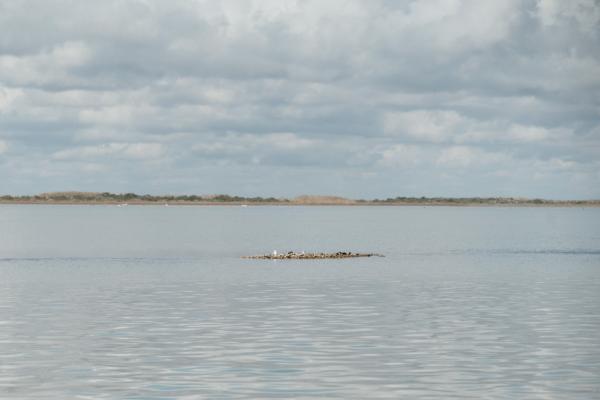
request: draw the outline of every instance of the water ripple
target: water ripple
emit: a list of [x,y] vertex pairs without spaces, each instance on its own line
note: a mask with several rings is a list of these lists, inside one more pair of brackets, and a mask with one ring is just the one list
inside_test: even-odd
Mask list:
[[495,286],[492,282],[440,282],[434,287],[425,288],[397,281],[315,282],[311,283],[263,282],[212,284],[208,282],[185,282],[154,284],[114,282],[98,291],[87,291],[82,287],[71,287],[62,292],[46,292],[42,299],[33,294],[25,295],[11,307],[2,309],[0,337],[0,391],[9,397],[30,398],[52,397],[58,392],[83,398],[262,398],[394,398],[415,396],[421,398],[535,398],[552,397],[587,398],[599,389],[598,378],[600,370],[599,305],[588,300],[598,297],[594,286],[580,286],[576,297],[569,286],[552,284]]

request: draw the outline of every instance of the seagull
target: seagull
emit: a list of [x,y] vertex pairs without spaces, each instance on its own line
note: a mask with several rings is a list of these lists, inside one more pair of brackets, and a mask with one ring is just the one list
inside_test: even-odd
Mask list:
[[272,251],[272,256],[276,257],[277,255],[277,251],[275,250]]

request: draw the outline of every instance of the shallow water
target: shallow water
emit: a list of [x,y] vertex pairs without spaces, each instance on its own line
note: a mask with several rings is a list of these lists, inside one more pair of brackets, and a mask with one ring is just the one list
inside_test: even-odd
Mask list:
[[[373,398],[600,399],[600,209],[554,208],[297,207],[202,207],[0,206],[0,398],[187,399],[324,398],[357,399]],[[241,260],[239,256],[273,251],[366,251],[386,254],[385,258],[329,260]]]

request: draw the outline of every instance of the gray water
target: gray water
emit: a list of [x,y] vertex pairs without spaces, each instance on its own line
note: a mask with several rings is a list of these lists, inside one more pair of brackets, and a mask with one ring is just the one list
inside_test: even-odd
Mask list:
[[[600,398],[600,209],[557,208],[291,207],[0,206],[0,399],[259,399],[266,398],[413,399],[587,399]],[[239,259],[243,256],[273,251],[368,251],[386,254],[386,258],[280,261]]]

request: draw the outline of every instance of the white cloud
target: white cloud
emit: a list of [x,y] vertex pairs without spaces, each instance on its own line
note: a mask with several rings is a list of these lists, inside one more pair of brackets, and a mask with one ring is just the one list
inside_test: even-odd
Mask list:
[[159,143],[129,143],[123,148],[122,152],[125,156],[136,159],[153,159],[157,158],[161,156],[165,153],[165,149],[163,145]]
[[133,105],[127,104],[126,105],[120,104],[101,108],[89,109],[83,109],[79,114],[80,121],[87,124],[102,125],[126,125],[135,120],[136,116],[140,117],[141,110]]
[[108,165],[97,163],[85,163],[80,167],[83,172],[95,174],[93,173],[101,173],[106,172],[110,169]]
[[384,132],[389,135],[406,135],[421,140],[433,142],[443,142],[452,138],[460,124],[465,121],[458,113],[453,111],[425,110],[416,110],[414,111],[389,113],[384,116]]
[[194,151],[208,155],[249,153],[253,151],[267,152],[280,150],[291,151],[303,150],[312,147],[318,143],[314,140],[302,138],[295,134],[290,132],[283,132],[279,133],[257,134],[229,134],[222,137],[216,137],[206,142],[195,143],[192,147]]
[[450,0],[438,0],[423,2],[411,2],[410,7],[410,12],[402,18],[411,29],[423,29],[423,35],[431,35],[432,43],[442,50],[453,51],[471,47],[476,48],[492,44],[506,37],[516,14],[514,2],[509,0],[497,2],[465,1]]
[[509,127],[507,134],[507,138],[517,141],[529,142],[542,141],[548,138],[550,134],[548,130],[544,128],[536,126],[525,126],[517,124],[514,124]]
[[42,50],[39,54],[18,56],[8,54],[0,55],[0,79],[12,84],[29,85],[40,85],[45,84],[56,85],[72,83],[76,81],[70,72],[71,69],[85,65],[92,58],[92,53],[88,46],[83,42],[79,41],[67,41],[51,48]]
[[266,145],[271,146],[277,149],[292,150],[299,150],[308,148],[316,144],[315,140],[300,137],[293,133],[285,132],[280,133],[274,133],[268,134],[263,137],[257,137],[257,145]]
[[23,89],[7,88],[0,87],[0,113],[4,112],[8,112],[14,109],[15,105],[18,101],[18,99],[23,97]]
[[421,147],[413,145],[396,144],[381,151],[381,157],[377,164],[387,167],[412,167],[416,166],[421,162],[425,161],[425,152]]
[[385,134],[393,136],[399,136],[427,143],[454,143],[458,144],[479,143],[515,143],[542,142],[549,139],[564,140],[571,135],[570,129],[560,128],[548,129],[541,126],[510,123],[509,121],[492,120],[488,121],[468,118],[454,111],[436,110],[416,110],[414,111],[388,113],[384,115],[383,129]]
[[547,160],[537,160],[534,162],[534,166],[537,170],[541,170],[546,172],[549,171],[565,171],[572,170],[580,165],[576,162],[571,160],[567,160],[559,158],[552,158]]
[[458,168],[464,168],[474,166],[481,166],[506,162],[510,162],[511,157],[505,154],[497,152],[488,152],[478,148],[467,146],[452,146],[442,150],[437,160],[437,164],[445,167]]
[[571,0],[567,1],[555,0],[538,0],[537,9],[539,18],[544,26],[551,26],[566,22],[570,20],[574,20],[578,22],[578,27],[584,32],[594,35],[598,35],[598,27],[600,24],[600,8],[596,0]]
[[164,146],[159,143],[110,143],[94,146],[85,146],[70,148],[56,152],[52,155],[52,159],[59,160],[86,159],[95,158],[104,158],[108,157],[125,158],[144,160],[156,159],[162,156],[165,152]]
[[55,47],[49,52],[42,55],[44,61],[48,62],[55,65],[68,68],[81,66],[86,64],[91,59],[92,53],[88,46],[83,41],[69,41]]
[[469,147],[463,146],[453,146],[442,151],[441,154],[437,160],[437,163],[445,166],[454,167],[466,167],[472,164],[475,160],[479,159],[477,152],[473,149]]
[[511,124],[496,121],[488,122],[472,122],[465,128],[464,133],[458,134],[454,137],[454,142],[463,144],[470,143],[510,143],[517,144],[539,142],[544,142],[550,139],[558,141],[564,140],[571,135],[571,130],[562,128],[550,129],[534,125]]

